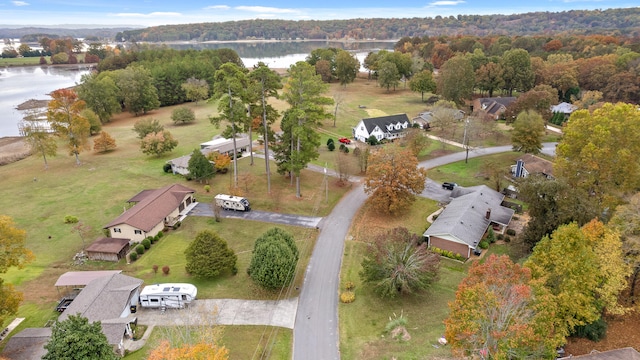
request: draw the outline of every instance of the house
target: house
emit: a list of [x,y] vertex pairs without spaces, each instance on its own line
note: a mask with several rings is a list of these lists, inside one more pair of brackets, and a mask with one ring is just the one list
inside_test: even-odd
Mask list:
[[22,331],[12,336],[7,342],[1,354],[2,358],[13,360],[40,360],[43,356],[47,354],[47,350],[43,347],[48,343],[52,333],[51,328],[27,328]]
[[561,113],[565,115],[565,117],[569,117],[576,109],[577,111],[577,106],[574,105],[566,102],[563,102],[556,105],[551,106],[550,109],[552,113]]
[[154,236],[168,226],[172,226],[183,219],[191,208],[195,206],[196,202],[194,196],[195,190],[191,189],[179,184],[173,184],[162,188],[153,190],[143,190],[127,202],[136,204],[104,227],[109,230],[112,238],[124,238],[129,239],[133,242],[139,242],[149,236]]
[[[217,135],[213,140],[200,144],[200,151],[206,156],[211,153],[218,152],[233,157],[233,139],[227,139],[219,135]],[[180,174],[184,176],[189,175],[188,164],[192,154],[189,154],[167,161],[167,164],[170,164],[173,174]],[[247,152],[251,141],[247,134],[238,134],[236,138],[236,153]]]
[[514,215],[514,210],[501,206],[504,195],[484,185],[469,188],[455,187],[451,194],[452,200],[444,209],[423,235],[429,246],[451,251],[469,259],[491,224],[497,232],[503,233]]
[[[430,125],[434,118],[434,112],[430,111],[426,111],[420,113],[412,119],[412,124],[417,124],[423,129],[429,129]],[[461,120],[465,117],[465,112],[459,109],[455,109],[441,108],[445,115],[450,111],[452,117],[457,120]]]
[[378,141],[387,140],[393,140],[404,136],[406,131],[410,125],[408,117],[406,114],[396,114],[398,115],[384,116],[380,117],[363,119],[352,129],[354,138],[358,141],[365,142],[371,136],[375,136]]
[[79,314],[83,317],[87,318],[90,323],[100,321],[103,332],[116,353],[123,354],[124,350],[124,335],[132,336],[130,324],[137,322],[133,314],[136,310],[143,281],[129,276],[118,273],[100,277],[95,279],[86,285],[64,312],[59,316],[58,321],[64,321],[71,315]]
[[626,347],[626,348],[604,351],[600,352],[594,349],[590,354],[564,357],[560,358],[559,360],[577,359],[582,360],[640,360],[640,352],[631,347]]
[[116,262],[125,257],[130,248],[130,243],[129,239],[117,238],[110,238],[104,237],[95,241],[84,250],[90,260],[94,260],[111,261]]
[[474,100],[473,104],[473,108],[482,116],[496,120],[506,111],[507,107],[513,103],[517,99],[514,97],[494,97],[490,98],[479,98]]
[[525,178],[531,175],[541,175],[548,179],[553,179],[553,163],[550,161],[531,154],[525,154],[516,160],[516,164],[511,166],[511,173],[514,178]]

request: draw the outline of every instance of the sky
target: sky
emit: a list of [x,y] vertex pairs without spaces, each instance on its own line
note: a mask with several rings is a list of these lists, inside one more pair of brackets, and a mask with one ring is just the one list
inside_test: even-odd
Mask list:
[[541,0],[537,1],[515,0],[401,0],[392,1],[368,0],[316,0],[242,0],[236,1],[214,0],[206,1],[198,0],[168,1],[142,0],[51,0],[46,1],[30,0],[0,0],[0,27],[80,25],[84,27],[127,26],[144,27],[162,25],[207,22],[218,22],[253,19],[318,20],[365,18],[400,18],[468,15],[513,14],[542,11],[558,12],[575,9],[584,10],[638,7],[638,0]]

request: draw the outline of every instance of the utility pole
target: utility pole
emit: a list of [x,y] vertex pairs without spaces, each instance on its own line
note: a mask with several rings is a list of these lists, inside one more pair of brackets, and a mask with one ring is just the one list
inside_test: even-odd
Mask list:
[[465,160],[465,164],[469,163],[468,162],[469,147],[468,142],[468,138],[467,134],[469,122],[469,118],[468,117],[465,121],[464,129],[463,146],[465,147],[466,153]]
[[328,187],[327,170],[327,163],[325,163],[324,172],[324,179],[323,181],[325,185],[325,200],[327,204],[328,202]]

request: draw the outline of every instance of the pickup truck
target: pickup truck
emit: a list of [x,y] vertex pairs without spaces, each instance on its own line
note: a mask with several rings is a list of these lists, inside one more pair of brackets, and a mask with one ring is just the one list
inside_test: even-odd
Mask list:
[[442,187],[443,189],[452,190],[459,184],[455,183],[449,182],[444,182],[442,185]]
[[75,297],[63,297],[57,306],[56,309],[58,312],[64,312],[69,305],[71,304]]

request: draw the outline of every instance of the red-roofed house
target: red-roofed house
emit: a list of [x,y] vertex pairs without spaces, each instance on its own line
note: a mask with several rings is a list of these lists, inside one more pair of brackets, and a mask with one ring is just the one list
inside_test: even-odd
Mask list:
[[190,205],[195,204],[194,196],[195,190],[191,189],[179,184],[175,184],[154,190],[144,190],[128,201],[137,203],[103,228],[108,229],[112,238],[124,238],[129,239],[134,242],[139,242],[149,236],[154,236],[165,228],[165,226],[173,226],[187,212]]

